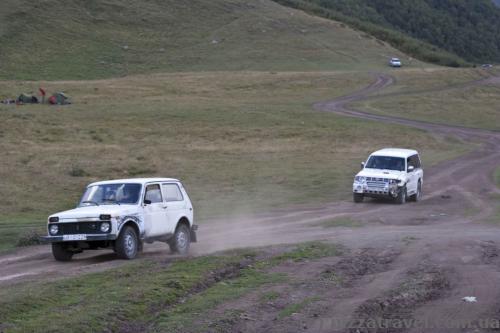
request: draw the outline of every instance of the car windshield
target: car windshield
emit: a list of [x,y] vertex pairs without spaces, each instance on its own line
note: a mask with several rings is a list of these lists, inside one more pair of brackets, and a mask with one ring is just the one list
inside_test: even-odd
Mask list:
[[404,158],[388,156],[371,156],[365,166],[366,168],[379,169],[383,169],[401,171],[405,171],[405,162]]
[[125,183],[118,183],[116,184],[108,184],[89,186],[86,190],[80,202],[79,206],[103,205],[114,204],[135,204],[138,202],[141,190],[141,184]]

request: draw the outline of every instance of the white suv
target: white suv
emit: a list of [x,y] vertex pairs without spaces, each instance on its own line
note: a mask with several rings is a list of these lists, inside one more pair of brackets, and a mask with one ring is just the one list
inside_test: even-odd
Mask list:
[[353,186],[353,196],[354,202],[358,203],[363,201],[364,197],[385,197],[395,199],[397,203],[402,204],[409,198],[414,201],[419,201],[422,195],[423,179],[423,172],[419,155],[416,150],[392,148],[387,148],[375,152],[370,155],[367,161],[362,163],[362,170],[355,176]]
[[391,58],[389,62],[389,65],[392,67],[401,67],[402,65],[401,60],[398,58]]
[[193,206],[186,191],[179,180],[168,178],[151,178],[147,179],[127,179],[96,182],[88,185],[78,206],[74,209],[53,214],[48,219],[48,236],[44,240],[52,243],[52,251],[56,260],[63,261],[69,261],[75,253],[79,253],[86,249],[112,248],[121,259],[133,259],[142,248],[144,242],[151,243],[155,241],[163,241],[168,243],[172,251],[182,254],[187,253],[191,242],[196,242],[196,232],[197,226],[193,224]]

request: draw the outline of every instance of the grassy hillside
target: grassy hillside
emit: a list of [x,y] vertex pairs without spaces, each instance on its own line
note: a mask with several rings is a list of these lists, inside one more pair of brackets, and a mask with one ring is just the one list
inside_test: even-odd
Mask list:
[[46,0],[33,3],[27,0],[2,0],[0,4],[0,79],[91,79],[122,76],[131,74],[157,72],[231,70],[323,70],[380,68],[386,65],[388,57],[402,54],[369,36],[357,32],[338,23],[318,18],[277,4],[269,0],[255,1],[233,0],[192,0],[188,2],[169,0],[136,1],[128,0],[87,1],[71,0]]
[[[484,85],[472,86],[466,89],[460,89],[460,82],[471,81],[479,75],[485,75],[485,71],[479,70],[458,71],[453,76],[447,71],[423,71],[413,72],[400,71],[393,73],[398,83],[380,95],[381,98],[369,100],[357,103],[358,107],[371,113],[400,116],[405,118],[463,126],[496,130],[500,130],[500,111],[498,107],[500,100],[500,85],[493,83]],[[457,86],[459,89],[441,89],[447,87]],[[447,80],[448,84],[443,85]]]
[[[412,50],[411,44],[417,47],[417,43],[409,41],[407,37],[398,41],[396,32],[409,36],[461,57],[471,62],[500,62],[500,10],[489,0],[477,0],[473,1],[461,0],[328,0],[279,0],[278,2],[295,6],[316,6],[332,17],[349,23],[390,42],[395,46],[407,52],[421,58],[427,54],[431,54],[434,50],[423,45],[424,50],[417,49]],[[441,52],[434,52],[441,58],[440,63],[442,63],[446,55]]]

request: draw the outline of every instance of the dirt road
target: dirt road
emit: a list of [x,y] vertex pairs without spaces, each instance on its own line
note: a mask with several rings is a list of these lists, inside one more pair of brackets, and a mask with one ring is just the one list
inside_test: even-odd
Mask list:
[[[490,131],[416,121],[401,118],[369,114],[349,107],[350,103],[364,99],[392,84],[393,80],[389,75],[378,74],[369,86],[348,96],[315,104],[313,109],[323,112],[332,112],[347,116],[420,128],[438,135],[455,136],[465,141],[479,142],[477,150],[467,155],[425,170],[424,201],[399,205],[372,200],[362,203],[338,202],[327,205],[282,211],[225,221],[212,221],[203,225],[200,231],[200,242],[193,245],[192,252],[196,255],[240,247],[251,247],[316,240],[327,240],[342,244],[353,251],[344,260],[352,260],[354,266],[371,257],[368,273],[352,277],[353,283],[346,287],[348,293],[342,297],[332,292],[330,302],[322,305],[314,317],[301,318],[301,323],[317,332],[338,331],[332,324],[354,318],[360,320],[375,313],[385,317],[405,311],[403,317],[421,321],[442,322],[474,321],[484,317],[497,317],[500,310],[500,229],[494,224],[483,223],[497,214],[499,189],[494,184],[492,174],[500,164],[500,132]],[[34,279],[76,275],[88,272],[104,270],[124,264],[107,251],[89,252],[76,256],[71,263],[55,263],[47,245],[20,249],[8,255],[0,256],[0,286]],[[323,222],[346,216],[358,223],[357,227],[324,227]],[[164,257],[168,246],[159,244],[147,247],[141,257]],[[264,320],[257,326],[240,329],[273,330],[272,325]],[[498,78],[487,78],[471,84],[498,84]],[[478,303],[465,303],[460,299],[465,296],[477,296]],[[300,268],[305,272],[318,270],[317,263]],[[419,292],[412,294],[411,290],[402,290],[403,286],[412,286],[413,282]],[[403,331],[426,332],[430,330],[413,327]],[[285,331],[297,329],[284,325],[277,330]],[[440,332],[455,332],[458,330],[441,328]],[[470,82],[461,88],[471,87]],[[435,293],[445,289],[445,293]],[[335,263],[323,263],[327,266]]]

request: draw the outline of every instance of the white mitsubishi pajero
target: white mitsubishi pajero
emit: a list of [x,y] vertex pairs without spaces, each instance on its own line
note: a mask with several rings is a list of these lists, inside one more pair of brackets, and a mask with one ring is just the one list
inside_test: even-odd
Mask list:
[[397,203],[401,204],[405,203],[408,198],[414,201],[419,201],[422,195],[423,177],[423,172],[419,155],[416,150],[391,148],[387,148],[375,152],[370,155],[367,161],[362,163],[362,170],[355,176],[353,186],[353,198],[356,203],[362,202],[364,197],[383,197],[395,199]]
[[175,179],[167,178],[150,178],[148,179],[128,179],[97,182],[88,185],[82,198],[77,208],[51,215],[48,219],[48,236],[44,240],[52,243],[52,251],[56,260],[63,261],[70,261],[73,255],[87,249],[112,248],[121,259],[133,259],[142,248],[144,242],[151,243],[155,241],[163,241],[168,243],[172,252],[183,254],[187,253],[191,242],[196,242],[196,232],[197,226],[193,224],[193,206],[181,182]]

